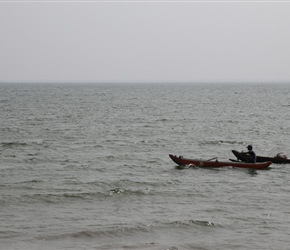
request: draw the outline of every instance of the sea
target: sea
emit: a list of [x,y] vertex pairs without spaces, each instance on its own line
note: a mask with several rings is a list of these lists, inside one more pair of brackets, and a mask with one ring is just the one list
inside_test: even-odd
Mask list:
[[186,250],[263,249],[290,250],[290,165],[272,164],[268,170],[252,170],[229,167],[209,169],[188,166],[180,168],[169,158],[169,154],[207,160],[215,157],[222,162],[235,158],[231,150],[245,151],[250,143],[257,155],[270,156],[283,152],[290,157],[290,84],[283,83],[86,83],[0,83],[0,250],[74,250],[107,249]]

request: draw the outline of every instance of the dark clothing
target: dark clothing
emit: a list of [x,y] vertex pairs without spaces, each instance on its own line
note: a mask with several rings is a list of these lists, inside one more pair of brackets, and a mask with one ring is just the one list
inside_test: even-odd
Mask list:
[[245,154],[249,155],[249,159],[250,158],[248,161],[248,163],[256,163],[256,155],[254,151],[250,150]]

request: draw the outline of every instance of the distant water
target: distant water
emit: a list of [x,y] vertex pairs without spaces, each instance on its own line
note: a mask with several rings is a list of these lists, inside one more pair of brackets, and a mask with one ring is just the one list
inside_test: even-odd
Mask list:
[[174,250],[181,249],[219,250],[230,249],[290,249],[290,165],[272,165],[271,170],[254,172],[244,169],[227,168],[217,169],[178,169],[168,156],[169,153],[195,158],[227,160],[234,157],[231,153],[231,149],[244,150],[251,143],[258,155],[273,156],[279,152],[283,152],[290,157],[290,85],[283,84],[93,84],[0,84],[0,189],[0,249],[42,250],[49,249],[166,249]]

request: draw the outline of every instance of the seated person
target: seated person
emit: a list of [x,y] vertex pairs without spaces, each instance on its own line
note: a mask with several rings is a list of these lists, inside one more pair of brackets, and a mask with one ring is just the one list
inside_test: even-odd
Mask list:
[[248,161],[246,162],[251,163],[256,163],[256,155],[254,151],[253,152],[253,148],[252,145],[248,145],[247,148],[248,150],[249,151],[244,153],[248,156]]

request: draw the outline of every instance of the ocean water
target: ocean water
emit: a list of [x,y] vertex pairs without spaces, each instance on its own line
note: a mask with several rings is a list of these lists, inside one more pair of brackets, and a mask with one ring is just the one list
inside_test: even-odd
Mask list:
[[182,155],[189,158],[195,158],[227,160],[234,157],[230,150],[246,150],[247,144],[252,144],[257,155],[272,156],[282,151],[290,157],[290,84],[284,84],[86,84],[2,84],[0,91],[0,249],[10,250],[67,249],[174,249],[191,249],[207,250],[214,249],[290,249],[290,165],[271,165],[270,170],[254,171],[233,168],[207,169],[194,168],[178,169],[167,154]]

